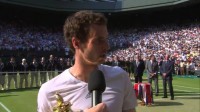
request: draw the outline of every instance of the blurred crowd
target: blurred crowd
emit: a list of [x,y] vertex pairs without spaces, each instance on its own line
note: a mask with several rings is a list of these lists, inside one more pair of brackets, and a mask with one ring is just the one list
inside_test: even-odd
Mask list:
[[21,22],[7,22],[9,23],[0,20],[0,50],[23,50],[29,51],[32,50],[39,51],[43,51],[60,50],[65,48],[66,46],[65,42],[63,42],[64,39],[61,32],[57,29],[55,27],[55,29],[47,27],[41,26],[28,25],[28,24]]
[[[176,72],[183,75],[188,74],[186,68],[199,69],[200,63],[200,23],[196,23],[188,23],[180,25],[170,24],[169,25],[151,26],[143,28],[131,28],[125,29],[118,28],[120,29],[110,29],[109,39],[110,49],[107,56],[107,61],[112,61],[115,56],[120,61],[130,61],[136,55],[140,54],[144,61],[149,59],[150,54],[156,55],[155,56],[158,61],[163,59],[164,54],[169,54],[174,61],[175,68],[180,72]],[[55,28],[49,27],[44,26],[32,25],[27,24],[20,21],[14,22],[13,21],[7,22],[0,20],[0,50],[6,50],[11,51],[20,50],[33,51],[31,50],[38,51],[48,51],[55,50],[59,51],[67,48],[66,42],[65,42],[63,37],[62,30],[56,27]]]
[[162,60],[165,54],[169,54],[174,62],[176,72],[175,73],[179,75],[184,75],[189,74],[187,69],[190,69],[194,71],[196,69],[200,69],[200,26],[199,22],[194,24],[189,24],[180,26],[172,25],[157,27],[152,27],[141,29],[132,29],[116,31],[111,32],[109,40],[110,45],[113,50],[108,54],[107,61],[112,60],[113,56],[117,56],[119,61],[128,61],[135,55],[141,55],[143,60],[149,60],[149,58],[151,54],[155,55],[157,61]]

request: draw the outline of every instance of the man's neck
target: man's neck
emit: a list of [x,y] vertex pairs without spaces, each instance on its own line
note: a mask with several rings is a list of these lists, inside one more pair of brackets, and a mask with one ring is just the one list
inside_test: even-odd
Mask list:
[[74,64],[70,69],[70,72],[73,76],[79,80],[86,82],[88,82],[88,79],[90,74],[93,70],[98,69],[98,65],[94,66],[96,65],[90,65],[85,63],[81,61],[76,60]]

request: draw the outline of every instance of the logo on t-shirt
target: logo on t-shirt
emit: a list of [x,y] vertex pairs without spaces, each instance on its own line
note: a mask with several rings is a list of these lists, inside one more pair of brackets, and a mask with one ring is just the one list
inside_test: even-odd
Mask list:
[[87,99],[91,97],[91,93],[90,92],[86,95],[85,99]]

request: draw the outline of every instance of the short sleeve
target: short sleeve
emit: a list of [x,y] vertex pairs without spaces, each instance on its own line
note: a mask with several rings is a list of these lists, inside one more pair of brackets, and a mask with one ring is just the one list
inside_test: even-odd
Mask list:
[[121,109],[126,110],[127,110],[135,108],[137,105],[137,101],[136,97],[135,92],[131,83],[130,78],[129,79],[127,72],[124,77],[125,88],[124,86],[125,90],[124,97],[123,108]]
[[52,112],[52,110],[50,108],[47,98],[45,90],[43,86],[42,85],[38,93],[37,102],[37,112]]

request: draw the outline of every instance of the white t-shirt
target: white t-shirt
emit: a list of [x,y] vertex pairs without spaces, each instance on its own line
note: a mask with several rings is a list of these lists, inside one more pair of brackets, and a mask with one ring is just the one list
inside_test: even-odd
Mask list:
[[[56,100],[55,95],[57,91],[63,98],[65,103],[66,101],[70,102],[72,104],[71,109],[75,111],[76,110],[83,110],[91,107],[91,95],[89,94],[88,87],[88,83],[86,83],[77,79],[71,74],[70,75],[69,69],[68,69],[64,71],[64,72],[47,82],[42,85],[39,91],[38,96],[37,103],[38,101],[38,112],[52,112],[54,106],[55,108],[56,104]],[[113,67],[105,65],[99,65],[99,70],[101,70],[104,74],[106,82],[106,88],[104,92],[102,94],[102,102],[103,102],[107,105],[108,109],[109,112],[122,112],[123,110],[127,110],[135,108],[137,106],[137,102],[134,90],[127,73],[122,69],[119,67]]]

